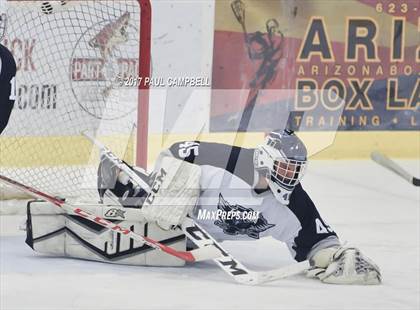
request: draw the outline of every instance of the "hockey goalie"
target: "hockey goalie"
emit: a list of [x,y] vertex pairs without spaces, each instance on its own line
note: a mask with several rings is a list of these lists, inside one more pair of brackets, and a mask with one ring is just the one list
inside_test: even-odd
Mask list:
[[[250,149],[222,144],[199,141],[186,141],[173,144],[170,148],[161,152],[152,173],[148,174],[142,169],[131,167],[129,173],[119,168],[112,158],[103,153],[98,171],[98,193],[104,204],[91,206],[89,210],[108,219],[121,222],[132,230],[155,238],[180,249],[192,247],[179,226],[188,218],[193,220],[206,230],[216,241],[233,240],[255,240],[269,236],[287,244],[291,254],[297,262],[309,260],[311,267],[307,272],[308,277],[318,279],[324,283],[341,284],[381,284],[381,274],[377,265],[357,248],[343,245],[334,231],[321,217],[315,205],[300,183],[307,163],[307,152],[305,146],[295,133],[289,130],[277,130],[267,135],[264,143],[254,149]],[[28,207],[27,241],[36,251],[102,261],[142,265],[181,266],[184,262],[136,243],[111,231],[106,231],[82,219],[57,213],[49,213],[35,204]],[[118,201],[118,206],[107,204],[107,200]],[[67,233],[59,234],[63,229]]]

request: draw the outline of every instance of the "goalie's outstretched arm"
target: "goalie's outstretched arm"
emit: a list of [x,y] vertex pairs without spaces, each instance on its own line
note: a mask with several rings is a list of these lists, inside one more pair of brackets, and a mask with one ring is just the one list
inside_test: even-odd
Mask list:
[[[164,157],[170,157],[184,161],[201,167],[206,165],[222,169],[227,171],[243,180],[247,183],[252,186],[257,178],[256,173],[252,166],[253,156],[253,150],[224,144],[195,141],[184,141],[175,143],[168,149],[161,152],[156,162],[156,167],[159,167]],[[106,191],[123,205],[127,207],[138,207],[142,205],[149,190],[136,184],[128,175],[120,170],[113,160],[106,156],[102,156],[100,165],[98,171],[98,188],[100,196],[103,197]],[[154,178],[159,169],[155,168],[153,173],[149,174],[143,170],[128,165],[136,174],[151,186]],[[237,153],[238,156],[230,156],[231,153]],[[235,162],[232,162],[231,158],[236,158]]]
[[[225,144],[195,141],[185,141],[174,143],[168,150],[161,152],[160,157],[165,156],[172,156],[174,157],[196,165],[202,166],[206,165],[226,170],[230,173],[240,178],[250,185],[253,186],[257,176],[252,164],[253,162],[254,150]],[[229,156],[234,152],[238,156]],[[233,162],[232,158],[236,158]]]

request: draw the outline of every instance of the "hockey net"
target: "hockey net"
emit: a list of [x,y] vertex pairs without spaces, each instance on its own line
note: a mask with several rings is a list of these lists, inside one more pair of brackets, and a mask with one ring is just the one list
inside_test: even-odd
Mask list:
[[[86,130],[98,137],[118,155],[130,161],[144,166],[147,143],[148,88],[141,83],[134,83],[128,87],[122,83],[127,77],[137,78],[150,75],[150,0],[132,1],[102,1],[8,1],[7,21],[7,34],[1,43],[10,49],[15,58],[18,70],[16,78],[16,102],[8,126],[0,137],[0,173],[23,183],[61,197],[82,197],[96,199],[96,174],[99,158],[91,143],[80,134]],[[3,186],[0,189],[0,204],[9,199],[22,198],[20,194]]]

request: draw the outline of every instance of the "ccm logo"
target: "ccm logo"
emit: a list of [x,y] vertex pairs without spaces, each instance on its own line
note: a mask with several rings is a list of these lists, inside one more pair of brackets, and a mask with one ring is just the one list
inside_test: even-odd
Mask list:
[[156,195],[160,189],[165,177],[167,174],[167,172],[162,168],[161,168],[153,183],[151,188],[151,192],[148,195],[146,201],[147,203],[152,204],[154,200]]

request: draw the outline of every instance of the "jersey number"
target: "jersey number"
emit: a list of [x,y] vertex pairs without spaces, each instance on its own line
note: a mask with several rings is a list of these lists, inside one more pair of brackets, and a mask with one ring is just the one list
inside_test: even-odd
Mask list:
[[9,98],[9,100],[15,100],[16,98],[16,88],[15,77],[13,77],[10,82],[11,86],[11,90]]
[[179,145],[179,157],[184,158],[185,158],[191,155],[192,151],[194,155],[194,156],[198,156],[199,152],[199,143],[195,142],[186,142]]

